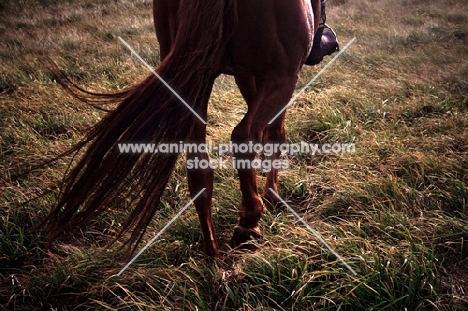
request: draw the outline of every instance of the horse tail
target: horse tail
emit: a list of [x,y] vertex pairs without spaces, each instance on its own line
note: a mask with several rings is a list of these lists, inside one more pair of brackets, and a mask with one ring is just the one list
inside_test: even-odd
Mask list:
[[[119,151],[119,143],[150,143],[156,146],[162,143],[178,143],[187,139],[196,122],[202,122],[152,73],[142,82],[121,93],[102,95],[94,94],[96,101],[103,99],[118,103],[117,107],[106,115],[101,121],[90,129],[83,140],[72,149],[77,152],[84,150],[83,155],[74,167],[65,175],[57,203],[43,221],[42,226],[47,230],[49,244],[64,234],[83,226],[108,208],[122,206],[124,201],[133,208],[118,234],[116,239],[126,232],[132,232],[126,243],[133,250],[142,238],[147,226],[157,210],[163,192],[178,158],[178,154],[146,153],[125,154]],[[211,81],[217,74],[216,63],[219,59],[220,51],[226,32],[224,18],[227,0],[180,0],[177,33],[169,53],[157,68],[156,73],[166,81],[190,106],[193,110],[199,112],[203,110],[201,100],[211,89]],[[86,91],[88,97],[94,95]]]

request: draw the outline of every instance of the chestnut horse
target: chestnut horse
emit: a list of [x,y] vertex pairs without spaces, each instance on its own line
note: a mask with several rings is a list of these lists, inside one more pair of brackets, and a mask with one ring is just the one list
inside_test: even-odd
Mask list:
[[[300,70],[311,50],[314,32],[317,28],[320,14],[320,0],[154,0],[153,6],[155,29],[160,44],[161,62],[156,71],[190,106],[204,120],[207,116],[207,105],[215,78],[222,73],[233,75],[248,106],[248,111],[232,133],[232,143],[280,143],[285,141],[284,112],[271,124],[267,124],[289,102],[295,88]],[[140,241],[160,202],[161,197],[177,159],[178,154],[120,154],[117,144],[132,142],[160,143],[181,141],[200,144],[205,142],[206,126],[152,73],[142,82],[120,93],[102,95],[83,93],[89,101],[100,100],[118,102],[117,107],[91,128],[82,141],[74,147],[73,151],[86,150],[72,170],[67,173],[57,204],[43,222],[49,233],[49,242],[65,233],[84,225],[106,209],[125,203],[133,208],[117,238],[127,231],[132,232],[127,243],[134,246]],[[239,210],[239,223],[234,229],[232,241],[235,247],[247,241],[252,236],[260,236],[259,222],[263,209],[263,201],[257,189],[255,169],[238,169],[242,198]],[[213,169],[188,169],[188,185],[192,197],[202,189],[207,188],[194,202],[199,218],[203,234],[205,251],[208,255],[219,256],[219,249],[216,241],[211,211],[213,184]],[[271,188],[277,191],[277,170],[273,169],[268,173],[265,190]],[[189,152],[186,159],[208,159],[207,153]],[[237,153],[235,159],[254,160],[255,154]],[[274,205],[278,200],[267,191],[263,192],[264,199]],[[280,154],[272,154],[270,161],[278,158]]]

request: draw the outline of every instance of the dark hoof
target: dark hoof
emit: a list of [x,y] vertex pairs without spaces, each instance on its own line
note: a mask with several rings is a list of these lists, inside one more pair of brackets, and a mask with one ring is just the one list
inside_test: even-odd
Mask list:
[[258,240],[262,238],[262,235],[259,227],[252,228],[248,228],[240,226],[235,226],[234,229],[233,236],[231,240],[231,248],[244,249],[255,251],[257,248],[253,242],[252,244],[252,240]]

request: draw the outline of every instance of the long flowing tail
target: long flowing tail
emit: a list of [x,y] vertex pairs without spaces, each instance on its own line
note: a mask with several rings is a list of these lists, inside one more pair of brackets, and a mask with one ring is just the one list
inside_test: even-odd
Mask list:
[[[130,200],[133,208],[118,237],[125,232],[133,230],[127,243],[135,246],[141,239],[160,202],[160,199],[177,159],[178,155],[157,153],[145,154],[121,154],[118,148],[118,143],[150,143],[177,142],[185,140],[196,122],[200,122],[195,115],[168,90],[155,75],[150,75],[141,83],[122,93],[99,96],[119,103],[117,108],[106,115],[98,124],[91,128],[84,140],[73,149],[78,151],[85,148],[84,154],[73,169],[67,174],[57,203],[42,223],[49,234],[49,243],[62,235],[84,225],[103,211],[123,200]],[[210,88],[209,84],[214,75],[213,67],[223,42],[225,1],[219,0],[181,0],[179,10],[177,35],[170,52],[155,71],[197,111],[200,100]]]

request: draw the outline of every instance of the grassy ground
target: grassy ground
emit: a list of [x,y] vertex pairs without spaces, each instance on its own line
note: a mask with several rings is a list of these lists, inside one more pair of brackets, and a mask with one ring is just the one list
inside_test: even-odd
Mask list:
[[[54,252],[45,251],[43,233],[32,230],[53,204],[57,187],[70,158],[23,175],[31,167],[62,152],[78,140],[86,129],[103,114],[72,99],[52,80],[45,65],[45,56],[54,59],[73,80],[88,89],[101,92],[121,89],[145,77],[149,73],[116,38],[121,35],[144,58],[156,67],[158,54],[151,17],[151,0],[104,0],[7,0],[0,3],[0,207],[0,306],[5,309],[28,310],[319,310],[468,310],[468,62],[468,6],[465,1],[447,0],[328,0],[328,20],[336,29],[343,45],[356,35],[357,40],[290,109],[287,116],[288,135],[291,142],[355,142],[356,150],[353,154],[312,156],[301,155],[290,159],[291,168],[280,173],[280,193],[359,274],[354,277],[304,228],[286,211],[266,212],[262,219],[264,238],[256,254],[229,252],[228,245],[240,198],[235,170],[216,170],[215,179],[214,214],[219,241],[226,255],[220,260],[207,259],[202,252],[198,221],[193,208],[188,211],[120,277],[113,277],[127,262],[116,244],[110,248],[103,248],[118,226],[126,211],[113,211],[97,220],[71,243],[57,244]],[[228,142],[231,130],[247,109],[231,78],[223,75],[216,83],[209,110],[209,139],[218,142]],[[181,161],[170,182],[159,213],[148,231],[149,239],[189,200],[184,169]],[[303,69],[298,90],[318,72],[320,67]],[[21,204],[39,195],[39,199]]]

